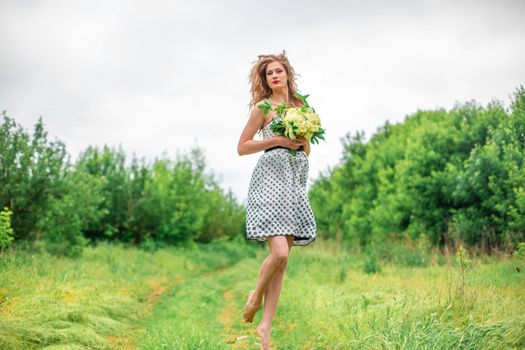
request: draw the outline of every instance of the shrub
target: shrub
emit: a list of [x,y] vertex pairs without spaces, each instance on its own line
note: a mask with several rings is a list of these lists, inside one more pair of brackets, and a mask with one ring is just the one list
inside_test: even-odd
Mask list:
[[14,231],[11,227],[11,222],[10,217],[13,213],[6,207],[0,213],[0,249],[2,250],[10,245],[13,240]]
[[84,246],[89,242],[84,236],[82,231],[92,222],[98,220],[105,213],[99,209],[99,205],[103,199],[102,190],[103,180],[96,178],[86,172],[78,171],[67,173],[62,185],[62,192],[51,199],[50,211],[43,217],[39,223],[39,227],[44,233],[45,242],[44,245],[49,252],[56,255],[73,256],[81,255]]
[[365,250],[367,255],[363,269],[364,272],[368,274],[377,273],[381,271],[381,269],[380,265],[378,261],[377,253],[373,246],[369,245]]

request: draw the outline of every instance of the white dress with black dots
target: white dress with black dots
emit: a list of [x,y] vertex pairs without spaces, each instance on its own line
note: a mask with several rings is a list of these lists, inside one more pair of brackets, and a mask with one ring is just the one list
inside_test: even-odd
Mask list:
[[[262,241],[266,241],[268,236],[287,235],[294,235],[293,246],[305,246],[316,239],[316,222],[306,192],[309,166],[308,159],[304,151],[297,151],[295,155],[291,154],[288,149],[280,148],[263,153],[254,169],[249,186],[246,213],[246,221],[247,239]],[[276,135],[271,129],[271,121],[262,128],[263,139],[267,139]]]

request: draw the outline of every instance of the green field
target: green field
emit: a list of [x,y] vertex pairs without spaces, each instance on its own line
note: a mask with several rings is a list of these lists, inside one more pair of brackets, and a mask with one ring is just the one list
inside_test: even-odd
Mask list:
[[[182,249],[163,249],[153,252],[105,244],[86,249],[81,257],[72,259],[54,257],[41,252],[7,251],[0,258],[0,349],[259,349],[254,329],[261,315],[257,314],[253,324],[243,323],[241,314],[247,292],[254,287],[259,267],[267,252],[266,248],[241,242],[221,242]],[[319,240],[307,247],[293,247],[273,328],[272,343],[276,349],[525,349],[525,271],[518,273],[516,266],[525,266],[524,262],[505,257],[471,257],[462,276],[457,257],[433,254],[426,266],[414,267],[378,261],[378,273],[365,273],[368,258],[362,253],[352,253],[330,241]]]

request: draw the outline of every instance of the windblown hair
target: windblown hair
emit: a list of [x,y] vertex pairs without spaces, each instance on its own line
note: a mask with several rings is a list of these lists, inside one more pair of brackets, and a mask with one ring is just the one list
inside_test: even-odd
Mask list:
[[251,95],[250,108],[254,108],[257,103],[262,100],[268,98],[272,95],[272,91],[266,79],[266,70],[268,65],[273,62],[278,62],[282,64],[288,76],[288,83],[287,81],[289,95],[288,97],[289,103],[295,106],[302,106],[302,101],[294,96],[295,92],[297,92],[297,88],[296,81],[297,75],[287,59],[284,49],[281,54],[275,55],[259,55],[259,58],[252,68],[250,76],[251,90],[250,89]]

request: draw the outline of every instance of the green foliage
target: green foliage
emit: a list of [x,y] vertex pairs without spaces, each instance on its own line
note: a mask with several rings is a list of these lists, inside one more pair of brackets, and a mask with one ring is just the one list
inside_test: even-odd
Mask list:
[[363,271],[367,274],[380,273],[381,269],[378,259],[377,253],[375,249],[371,246],[369,245],[366,249],[366,256]]
[[340,163],[314,181],[309,195],[315,212],[320,233],[329,236],[341,235],[351,242],[365,245],[384,240],[426,237],[434,245],[453,245],[453,241],[461,241],[469,245],[479,245],[484,251],[511,246],[525,237],[525,90],[521,86],[515,93],[510,112],[496,101],[483,108],[473,102],[458,105],[451,110],[420,111],[406,118],[403,123],[393,125],[387,122],[366,142],[362,133],[348,134],[343,139],[343,156]]
[[467,270],[471,269],[473,262],[469,257],[466,249],[461,245],[458,250],[456,254],[456,262],[459,267],[460,271],[460,282],[458,287],[459,291],[459,295],[464,299],[465,295],[465,276]]
[[14,213],[12,223],[15,234],[15,239],[33,239],[38,238],[37,221],[49,211],[50,206],[49,199],[57,190],[62,180],[67,163],[65,147],[61,141],[49,141],[41,117],[35,125],[31,136],[4,111],[0,129],[0,207],[7,206]]
[[516,249],[513,254],[516,259],[520,259],[525,260],[525,242],[521,242],[517,245]]
[[77,171],[81,172],[85,172],[96,178],[103,180],[104,185],[102,191],[103,201],[100,201],[99,210],[103,213],[97,221],[92,221],[86,229],[86,236],[93,239],[100,239],[104,238],[113,239],[117,239],[122,238],[122,233],[128,229],[128,208],[133,205],[133,197],[129,187],[132,185],[128,170],[125,163],[126,156],[122,148],[116,150],[104,145],[101,151],[96,147],[90,146],[81,154],[76,164]]
[[264,98],[263,103],[262,103],[257,107],[262,110],[264,115],[267,115],[272,109],[272,102],[269,100]]
[[396,239],[392,238],[379,241],[367,246],[366,249],[373,249],[381,261],[394,264],[398,266],[415,267],[423,267],[428,266],[431,262],[433,254],[431,244],[427,236],[422,235],[417,239],[415,240],[407,236],[401,239]]
[[296,92],[295,91],[294,96],[297,98],[303,101],[303,106],[301,106],[305,108],[305,110],[310,107],[307,101],[307,99],[309,96],[309,94],[305,95],[301,95],[300,93]]
[[209,242],[215,238],[224,237],[238,237],[244,232],[245,218],[245,210],[237,202],[236,198],[231,190],[226,193],[220,188],[218,183],[214,182],[209,184],[209,188],[206,194],[206,203],[203,224],[201,230],[195,235],[194,240],[201,242]]
[[463,245],[460,245],[460,246],[457,251],[455,257],[457,266],[463,271],[469,270],[472,266],[472,261],[469,257],[468,251],[465,249]]
[[515,258],[517,263],[516,270],[519,274],[521,271],[523,267],[523,263],[525,263],[525,242],[519,242],[513,254],[514,258]]
[[[469,157],[464,163],[463,171],[457,174],[456,189],[453,194],[457,207],[451,210],[452,217],[457,219],[463,229],[459,234],[468,243],[480,243],[485,247],[493,247],[504,238],[513,242],[522,237],[525,231],[525,208],[523,204],[523,189],[525,185],[525,148],[523,131],[525,127],[525,112],[514,109],[509,117],[501,108],[494,108],[492,113],[499,114],[498,124],[488,129],[486,142],[475,146]],[[514,105],[517,106],[520,99],[525,99],[525,93],[522,88],[516,95]]]
[[0,213],[0,251],[9,246],[13,240],[13,235],[14,233],[11,227],[11,221],[10,217],[13,213],[6,206]]
[[[364,142],[364,133],[357,133],[354,135],[347,134],[343,140],[344,148],[343,158],[348,160],[344,163],[339,165],[323,174],[320,174],[313,183],[308,195],[313,209],[316,215],[317,227],[320,234],[326,237],[335,237],[344,233],[347,240],[351,240],[346,231],[350,211],[357,208],[359,199],[352,195],[359,186],[357,179],[353,172],[362,160],[366,152],[366,145]],[[354,217],[354,223],[358,225],[366,226],[367,224],[364,217]],[[366,242],[367,238],[363,235],[360,239],[363,244]]]
[[83,232],[91,223],[99,221],[106,212],[98,209],[104,198],[102,192],[104,184],[103,179],[94,177],[94,176],[82,171],[72,171],[67,173],[61,184],[60,191],[50,199],[50,208],[41,219],[38,224],[42,232],[45,239],[45,246],[48,251],[54,255],[77,256],[81,254],[84,246],[89,242],[84,236]]
[[158,160],[153,164],[152,173],[145,185],[146,198],[143,208],[145,212],[145,219],[148,230],[154,239],[171,243],[181,242],[194,236],[202,227],[204,216],[204,203],[205,181],[199,168],[200,164],[194,163],[187,157],[174,162],[167,160]]
[[89,241],[112,240],[139,244],[146,250],[154,250],[166,244],[181,244],[194,241],[208,242],[218,237],[235,237],[243,231],[244,219],[244,210],[230,191],[224,192],[212,171],[207,171],[202,149],[196,148],[171,160],[166,158],[157,160],[151,166],[133,156],[129,165],[123,148],[97,147],[88,147],[80,156],[74,165],[69,164],[63,143],[48,141],[41,118],[37,123],[32,137],[4,112],[0,132],[0,204],[9,207],[14,213],[12,223],[16,238],[22,242],[43,239],[45,248],[54,254],[73,256],[78,255]]
[[78,171],[85,171],[97,178],[103,179],[102,200],[99,205],[99,211],[103,213],[98,220],[91,220],[86,232],[87,237],[97,240],[104,239],[127,241],[138,244],[145,250],[154,250],[163,245],[170,244],[181,244],[193,240],[203,242],[211,241],[214,237],[238,235],[241,231],[245,213],[231,192],[225,194],[212,173],[207,173],[203,150],[195,148],[186,153],[178,154],[175,160],[164,158],[155,160],[151,167],[133,157],[131,166],[126,166],[125,154],[122,149],[117,150],[105,147],[101,150],[91,147],[82,154],[76,166]]

